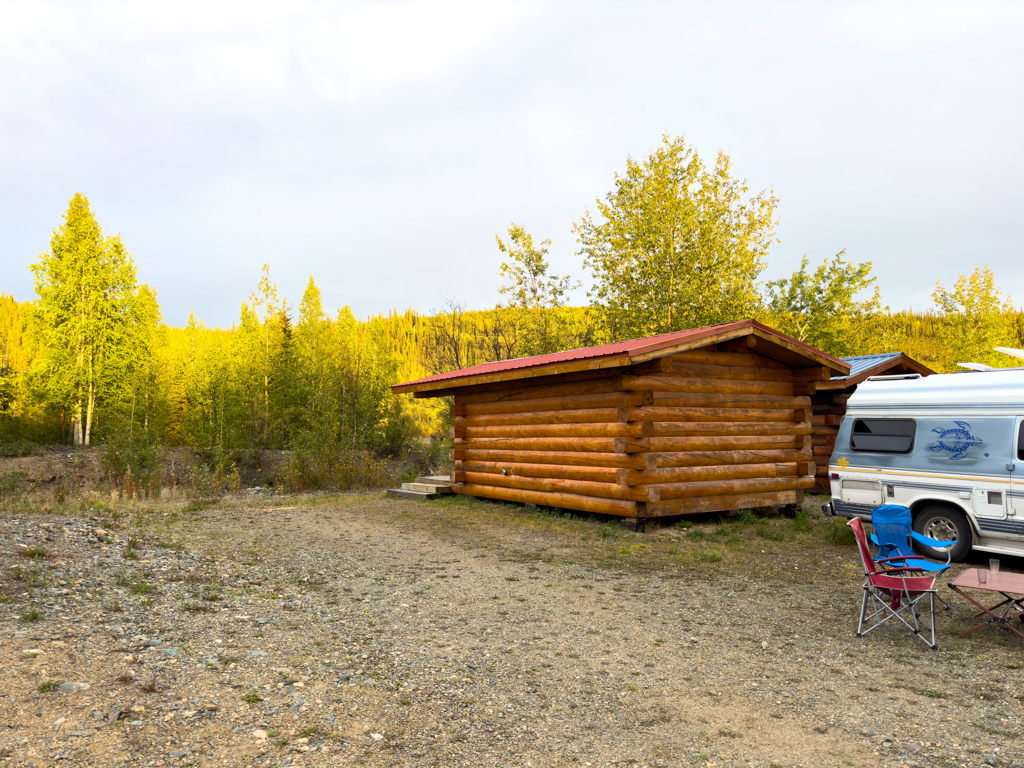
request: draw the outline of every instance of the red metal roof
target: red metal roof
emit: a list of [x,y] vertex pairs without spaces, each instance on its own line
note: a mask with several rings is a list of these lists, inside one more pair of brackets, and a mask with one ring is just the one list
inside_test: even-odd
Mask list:
[[412,387],[419,389],[433,389],[441,387],[421,387],[421,385],[449,382],[454,386],[462,379],[510,371],[545,367],[574,361],[595,360],[625,356],[632,358],[651,354],[660,350],[735,330],[757,329],[806,350],[809,358],[830,362],[834,368],[847,372],[850,364],[753,320],[744,320],[711,326],[674,332],[636,339],[548,354],[482,364],[392,386],[393,391],[400,392]]

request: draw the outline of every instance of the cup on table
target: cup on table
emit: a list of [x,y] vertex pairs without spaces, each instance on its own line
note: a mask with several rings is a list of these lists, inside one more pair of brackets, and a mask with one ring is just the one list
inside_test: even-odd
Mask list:
[[978,583],[982,584],[988,583],[987,582],[988,571],[979,569],[977,571]]
[[989,570],[993,573],[999,573],[1000,567],[1000,559],[989,559]]

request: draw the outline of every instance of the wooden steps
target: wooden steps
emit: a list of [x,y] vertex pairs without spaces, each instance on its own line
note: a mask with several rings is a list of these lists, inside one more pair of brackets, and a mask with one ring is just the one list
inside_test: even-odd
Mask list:
[[451,481],[447,476],[427,476],[418,478],[413,482],[403,483],[400,489],[387,489],[387,495],[392,497],[416,500],[430,500],[452,494]]

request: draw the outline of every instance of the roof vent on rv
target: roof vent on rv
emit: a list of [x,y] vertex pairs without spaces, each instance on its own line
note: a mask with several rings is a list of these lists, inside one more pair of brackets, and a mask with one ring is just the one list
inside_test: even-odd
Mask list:
[[922,378],[920,374],[913,373],[911,374],[890,375],[884,376],[877,376],[869,377],[866,381],[883,381],[904,380],[917,379]]

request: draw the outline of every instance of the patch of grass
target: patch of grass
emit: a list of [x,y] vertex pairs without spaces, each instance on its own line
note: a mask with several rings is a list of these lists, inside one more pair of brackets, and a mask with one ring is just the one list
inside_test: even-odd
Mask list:
[[19,551],[19,557],[27,559],[40,560],[50,556],[48,551],[43,547],[33,547],[28,549]]
[[155,677],[153,677],[140,685],[141,690],[148,693],[154,693],[165,689],[166,687],[163,682]]
[[689,520],[680,520],[675,523],[673,527],[680,529],[689,529],[693,527],[693,522]]
[[160,548],[167,549],[174,551],[185,551],[189,548],[184,543],[178,542],[158,542],[155,546]]
[[184,602],[182,605],[182,609],[191,613],[207,613],[217,611],[214,607],[200,603]]
[[759,525],[756,530],[757,536],[766,540],[780,542],[786,540],[786,534],[782,529],[773,527],[766,522]]
[[35,622],[45,620],[45,615],[33,606],[29,610],[20,616],[20,621],[28,623],[31,622]]
[[38,692],[44,694],[56,690],[59,686],[58,682],[51,681],[47,681],[42,683],[38,686]]
[[694,529],[687,534],[688,538],[696,540],[700,540],[706,538],[707,534],[703,529]]
[[261,696],[255,691],[249,691],[243,696],[242,700],[251,706],[254,706],[263,700]]
[[741,509],[734,512],[734,517],[741,525],[751,525],[756,524],[759,520],[756,514],[751,509]]
[[806,532],[810,530],[810,525],[811,519],[809,514],[805,510],[800,509],[792,520],[792,529],[796,532]]
[[16,581],[22,582],[28,587],[40,587],[45,586],[49,578],[49,573],[40,567],[32,568],[25,568],[21,566],[15,566],[10,572],[12,578]]
[[0,457],[23,457],[33,455],[40,453],[40,447],[36,442],[20,440],[0,443]]
[[303,738],[307,738],[315,735],[318,731],[318,725],[313,725],[304,729],[299,732],[299,736]]
[[839,546],[853,546],[855,543],[855,538],[852,530],[842,519],[832,518],[828,522],[824,529],[824,538],[828,543]]
[[156,585],[139,580],[140,581],[133,581],[129,586],[129,591],[134,594],[152,594],[158,592]]
[[705,550],[699,550],[694,553],[694,556],[698,561],[703,562],[715,563],[720,562],[724,559],[723,555],[713,550],[703,549]]

